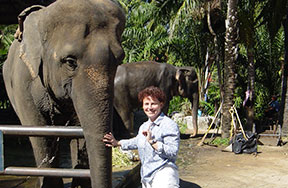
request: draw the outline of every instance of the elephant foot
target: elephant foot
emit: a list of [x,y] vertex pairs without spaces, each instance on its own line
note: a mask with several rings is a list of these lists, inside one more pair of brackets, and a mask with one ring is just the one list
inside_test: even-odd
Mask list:
[[194,135],[194,133],[190,135],[190,138],[193,138],[197,136],[196,132]]
[[186,129],[185,131],[185,135],[186,134],[190,135],[190,138],[196,137],[197,136],[197,132],[199,131],[195,131],[192,129]]
[[[72,179],[71,188],[89,188],[93,187],[91,185],[91,179],[89,178],[74,178]],[[88,169],[89,167],[88,162],[88,158],[86,162],[80,161],[84,163],[82,164],[78,164],[73,168],[78,169]],[[88,156],[86,152],[86,156],[81,156],[83,157],[89,157]],[[81,159],[79,160],[83,160],[83,158]],[[85,161],[86,158],[84,158]]]

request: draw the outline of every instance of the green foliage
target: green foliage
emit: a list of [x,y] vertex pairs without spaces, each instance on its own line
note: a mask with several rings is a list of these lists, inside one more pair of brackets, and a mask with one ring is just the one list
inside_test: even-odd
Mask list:
[[181,122],[177,122],[177,123],[179,127],[180,132],[181,134],[185,134],[186,132],[187,126],[188,125]]
[[17,25],[9,25],[11,26],[0,25],[0,68],[2,68],[2,65],[4,61],[7,57],[8,52],[9,48],[12,43],[14,39],[14,34],[17,28]]
[[203,111],[201,112],[205,115],[214,116],[214,104],[210,102],[200,101],[200,105],[199,105],[200,107],[199,108]]
[[157,21],[155,15],[159,10],[158,6],[157,8],[154,3],[148,3],[141,1],[133,1],[129,2],[126,2],[127,12],[126,28],[123,34],[122,44],[126,55],[123,63],[132,62],[146,60],[156,60],[160,62],[166,62],[167,58],[167,53],[168,47],[172,42],[168,37],[168,32],[164,25],[160,24],[158,20]]
[[[208,47],[212,49],[214,45],[210,34],[207,29],[207,24],[205,18],[205,1],[190,1],[183,0],[179,1],[171,0],[164,1],[160,0],[153,1],[135,0],[130,1],[124,0],[121,2],[124,6],[127,14],[127,22],[125,31],[123,35],[123,46],[126,53],[125,63],[129,62],[145,60],[155,60],[161,62],[166,62],[178,66],[194,66],[201,80],[205,71],[204,66],[206,52]],[[256,43],[253,45],[255,52],[255,106],[256,118],[261,118],[264,110],[272,94],[280,94],[281,84],[281,60],[284,56],[284,42],[283,28],[273,35],[275,40],[271,41],[271,33],[265,25],[259,23],[271,23],[268,18],[283,16],[283,8],[277,15],[270,12],[265,15],[265,10],[269,10],[269,6],[274,10],[280,3],[265,1],[255,1],[244,0],[239,3],[240,35],[241,43],[236,66],[236,87],[234,93],[234,99],[235,105],[239,110],[241,116],[245,116],[242,105],[247,87],[248,81],[246,44],[253,44],[253,31]],[[214,107],[220,105],[220,95],[217,68],[215,65],[211,65],[210,70],[212,77],[208,89],[207,101],[200,102],[200,107],[204,109],[204,114],[211,115],[215,114]],[[180,111],[189,112],[189,105],[185,105],[185,100],[180,97],[174,97],[170,104],[168,113],[170,114],[174,111]],[[216,33],[219,41],[220,59],[220,72],[223,71],[223,44],[225,31]],[[225,2],[221,13],[225,16]],[[200,93],[200,99],[203,100],[204,93]],[[277,22],[275,32],[279,26],[279,19]]]
[[213,67],[211,71],[211,80],[209,83],[208,92],[207,101],[204,101],[204,98],[201,102],[200,100],[200,105],[203,109],[204,107],[204,114],[208,115],[212,115],[216,112],[214,112],[214,108],[215,104],[220,104],[220,98],[219,85],[217,71],[216,67]]
[[135,162],[134,162],[130,159],[129,158],[125,153],[121,152],[119,148],[115,147],[116,148],[112,148],[112,166],[118,168],[131,166],[135,164]]
[[287,1],[288,0],[276,0],[278,1],[270,0],[265,0],[263,4],[264,4],[260,14],[259,13],[258,19],[261,19],[262,22],[260,23],[265,24],[265,25],[269,34],[269,39],[272,41],[279,31],[280,28],[282,23],[281,22],[286,15],[287,11],[286,9]]
[[170,102],[169,105],[168,114],[172,114],[174,112],[182,112],[185,116],[189,116],[192,115],[191,102],[190,103],[189,99],[185,98],[181,98],[180,96],[174,96]]
[[218,146],[228,146],[230,141],[229,138],[225,138],[217,137],[211,141],[210,144]]
[[181,105],[183,101],[183,99],[179,96],[175,96],[171,99],[173,100],[170,100],[168,112],[169,115],[170,113],[170,115],[174,112],[180,112],[181,110]]
[[278,33],[275,37],[273,41],[269,40],[269,35],[265,27],[261,27],[257,29],[257,37],[259,41],[256,46],[257,51],[256,56],[255,70],[256,78],[255,86],[256,90],[255,89],[256,97],[255,105],[256,117],[260,118],[268,104],[271,99],[271,95],[280,95],[281,91],[281,60],[284,56],[284,42],[283,29],[281,28]]
[[[7,57],[8,52],[10,45],[11,45],[14,38],[14,34],[17,27],[17,25],[12,25],[8,26],[0,25],[0,72],[2,73],[2,68],[3,64]],[[3,79],[2,75],[1,77],[0,78],[0,108],[2,109],[6,109],[11,106],[7,97]]]
[[186,98],[184,98],[182,103],[181,104],[181,112],[186,116],[191,116],[192,114],[192,106],[190,101]]
[[3,96],[0,101],[0,109],[9,109],[7,108],[11,107],[9,100],[2,100]]

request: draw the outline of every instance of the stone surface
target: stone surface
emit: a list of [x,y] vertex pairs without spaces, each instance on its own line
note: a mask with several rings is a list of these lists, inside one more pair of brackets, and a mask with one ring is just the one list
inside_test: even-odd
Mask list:
[[[192,123],[193,117],[191,116],[186,116],[182,113],[175,113],[172,117],[173,120],[179,124],[186,124],[189,131],[193,131],[193,128]],[[207,131],[210,125],[214,119],[214,117],[212,116],[202,116],[197,118],[198,127],[198,131],[200,132],[204,132]],[[216,125],[220,124],[218,119],[213,123]],[[213,128],[216,126],[212,127]]]

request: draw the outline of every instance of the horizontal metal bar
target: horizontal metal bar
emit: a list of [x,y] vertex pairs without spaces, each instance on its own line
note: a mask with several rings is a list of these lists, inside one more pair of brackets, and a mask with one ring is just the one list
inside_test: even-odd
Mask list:
[[76,137],[84,137],[83,133],[83,129],[81,127],[73,126],[26,126],[6,125],[1,125],[0,127],[0,131],[1,131],[6,135],[15,135],[34,136],[47,136]]
[[42,168],[24,167],[6,167],[3,173],[5,175],[28,176],[43,176],[58,177],[71,178],[75,177],[84,178],[90,178],[90,170],[88,169],[74,169],[54,168]]

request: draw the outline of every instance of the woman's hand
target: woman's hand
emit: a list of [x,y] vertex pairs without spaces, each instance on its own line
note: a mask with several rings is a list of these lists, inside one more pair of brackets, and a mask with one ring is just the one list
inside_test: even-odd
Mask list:
[[158,150],[158,147],[156,143],[157,143],[157,142],[153,140],[152,135],[152,133],[149,129],[150,129],[150,125],[148,129],[148,130],[146,130],[142,131],[142,133],[146,138],[146,139],[151,145],[154,149]]
[[105,144],[105,146],[110,147],[115,147],[120,146],[120,145],[119,141],[115,139],[115,138],[111,132],[108,132],[110,133],[104,135],[103,140],[103,141]]

